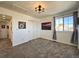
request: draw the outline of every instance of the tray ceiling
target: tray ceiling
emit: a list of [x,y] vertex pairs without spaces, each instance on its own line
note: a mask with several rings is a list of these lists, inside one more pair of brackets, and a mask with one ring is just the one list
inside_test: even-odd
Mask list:
[[[19,12],[29,15],[34,17],[41,18],[47,16],[53,15],[58,13],[66,11],[71,10],[77,9],[78,5],[78,2],[74,1],[7,1],[9,2],[5,1],[7,2],[0,2],[0,6],[3,7],[13,10]],[[39,14],[40,13],[35,12],[35,9],[33,9],[39,5],[40,4],[45,8],[45,12],[43,12]]]

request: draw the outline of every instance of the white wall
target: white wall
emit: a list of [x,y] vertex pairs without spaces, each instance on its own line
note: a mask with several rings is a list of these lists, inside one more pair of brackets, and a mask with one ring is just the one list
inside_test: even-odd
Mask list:
[[[0,7],[0,14],[3,14],[7,15],[12,16],[12,22],[11,20],[12,24],[12,40],[13,46],[15,46],[22,43],[27,42],[30,40],[41,37],[46,39],[53,40],[52,38],[53,36],[53,15],[52,17],[48,17],[41,19],[39,19],[26,15],[13,11]],[[62,43],[71,44],[70,42],[71,38],[72,32],[57,32],[57,41],[58,41]],[[52,24],[52,30],[41,30],[41,23],[44,22],[48,22],[49,21],[50,22],[51,20]],[[21,21],[26,22],[26,29],[18,29],[18,21]]]
[[40,23],[40,27],[41,27],[41,23],[44,22],[52,22],[52,27],[51,25],[52,29],[52,30],[41,30],[40,33],[40,37],[47,39],[52,40],[53,33],[53,21],[52,17],[49,17],[41,19]]
[[[53,40],[52,37],[53,39],[53,16],[51,16],[49,17],[43,18],[40,23],[45,22],[52,22],[52,30],[41,30],[41,34],[40,35],[41,37],[46,39]],[[66,31],[64,32],[56,32],[57,34],[57,40],[55,41],[59,42],[71,45],[73,45],[71,42],[72,32]]]
[[66,32],[57,32],[57,41],[59,42],[68,44],[73,45],[71,42],[72,34],[72,32],[64,31]]
[[[39,22],[38,21],[39,19],[34,18],[27,15],[26,15],[13,11],[0,7],[0,14],[2,14],[12,16],[12,42],[13,46],[15,46],[19,44],[23,43],[36,38],[39,37],[40,33],[39,35],[40,32],[38,26],[39,28]],[[18,29],[18,22],[21,21],[26,22],[26,29]],[[32,26],[35,25],[37,26]]]

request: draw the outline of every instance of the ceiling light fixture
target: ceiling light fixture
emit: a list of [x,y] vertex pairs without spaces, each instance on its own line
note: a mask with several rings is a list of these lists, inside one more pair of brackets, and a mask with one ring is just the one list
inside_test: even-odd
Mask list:
[[4,14],[2,17],[6,17]]
[[1,19],[5,19],[7,18],[3,18]]
[[38,5],[38,7],[35,7],[35,11],[39,13],[44,12],[45,8],[42,7],[42,5]]

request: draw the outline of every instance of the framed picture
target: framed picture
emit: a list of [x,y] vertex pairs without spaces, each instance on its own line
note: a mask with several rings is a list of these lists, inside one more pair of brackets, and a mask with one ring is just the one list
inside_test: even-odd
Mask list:
[[6,25],[1,25],[1,29],[2,27],[4,30],[5,26]]
[[26,22],[23,22],[19,21],[18,24],[18,28],[21,29],[26,29]]
[[51,22],[45,22],[41,24],[42,30],[51,30]]
[[9,26],[7,26],[7,29],[9,29]]

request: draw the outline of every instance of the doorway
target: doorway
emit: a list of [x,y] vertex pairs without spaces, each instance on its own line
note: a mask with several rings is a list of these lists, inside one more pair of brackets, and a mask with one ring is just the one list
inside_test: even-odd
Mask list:
[[11,38],[12,32],[11,27],[12,29],[11,19],[13,18],[11,16],[0,14],[0,49],[3,48],[11,48],[12,46]]

